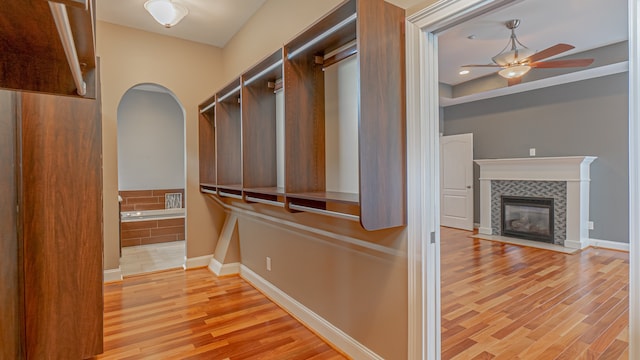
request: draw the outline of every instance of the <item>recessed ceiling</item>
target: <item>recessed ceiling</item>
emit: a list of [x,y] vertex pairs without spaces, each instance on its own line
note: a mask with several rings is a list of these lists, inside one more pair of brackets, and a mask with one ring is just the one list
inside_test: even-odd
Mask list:
[[[471,64],[490,64],[492,57],[500,52],[507,44],[510,33],[503,23],[512,19],[520,19],[521,23],[516,32],[518,39],[525,45],[534,50],[542,50],[559,43],[568,43],[576,48],[559,56],[563,56],[596,48],[626,40],[628,36],[627,31],[627,0],[526,0],[497,10],[473,19],[454,27],[439,35],[439,79],[442,84],[455,85],[496,72],[496,68],[468,68],[471,72],[466,75],[459,75],[462,65]],[[544,69],[535,69],[531,71],[544,71]]]
[[98,20],[165,35],[207,44],[223,48],[227,43],[265,2],[267,0],[173,0],[185,6],[189,9],[189,14],[178,24],[171,28],[165,28],[156,22],[144,8],[145,0],[97,0],[97,16]]

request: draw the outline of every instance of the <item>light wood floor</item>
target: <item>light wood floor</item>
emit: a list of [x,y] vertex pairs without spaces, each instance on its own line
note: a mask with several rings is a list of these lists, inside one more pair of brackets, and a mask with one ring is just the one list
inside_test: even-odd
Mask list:
[[470,238],[471,232],[444,228],[441,233],[442,319],[442,359],[628,359],[628,253],[590,248],[573,255]]
[[315,359],[317,360],[345,358],[238,276],[233,276],[217,278],[205,268],[187,271],[175,270],[126,278],[122,283],[105,284],[105,335],[104,339],[105,353],[96,359]]

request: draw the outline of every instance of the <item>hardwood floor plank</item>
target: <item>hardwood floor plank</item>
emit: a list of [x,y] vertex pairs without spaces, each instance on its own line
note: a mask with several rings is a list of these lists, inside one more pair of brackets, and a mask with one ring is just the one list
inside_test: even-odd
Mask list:
[[239,277],[233,276],[218,278],[206,269],[198,269],[189,271],[177,270],[127,278],[121,283],[105,285],[105,353],[95,358],[102,360],[169,359],[303,359],[346,359],[342,355]]
[[470,238],[471,232],[447,228],[441,228],[441,247],[442,359],[605,359],[622,359],[628,352],[628,283],[629,260],[627,253],[597,248],[589,248],[572,255],[525,247]]

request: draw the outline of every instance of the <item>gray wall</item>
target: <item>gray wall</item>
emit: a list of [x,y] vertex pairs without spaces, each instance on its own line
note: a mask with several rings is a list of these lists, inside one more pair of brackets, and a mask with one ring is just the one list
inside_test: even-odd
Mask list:
[[172,189],[185,187],[185,170],[184,159],[185,155],[184,114],[179,104],[170,94],[157,92],[137,90],[133,89],[124,94],[118,108],[118,180],[119,190]]
[[[452,106],[444,108],[444,135],[474,133],[474,159],[529,157],[529,148],[536,148],[537,157],[592,155],[598,157],[591,166],[590,218],[594,223],[594,230],[590,231],[590,238],[628,243],[628,73],[623,73],[522,93]],[[479,170],[476,164],[474,170],[475,221],[479,223]]]

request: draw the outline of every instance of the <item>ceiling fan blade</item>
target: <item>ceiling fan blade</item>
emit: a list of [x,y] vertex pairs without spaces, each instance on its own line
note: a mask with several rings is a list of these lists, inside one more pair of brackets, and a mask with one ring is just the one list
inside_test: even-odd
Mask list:
[[517,85],[515,84],[520,84],[522,80],[522,77],[517,77],[513,78],[509,78],[507,79],[508,83],[508,86]]
[[460,67],[500,67],[499,65],[493,64],[485,64],[481,65],[477,64],[471,64],[469,65],[463,65]]
[[595,59],[571,59],[569,60],[553,60],[549,61],[539,62],[530,63],[529,66],[536,68],[556,68],[579,67],[583,67],[591,65]]
[[538,52],[524,60],[531,63],[565,52],[574,48],[574,46],[567,44],[560,43]]

